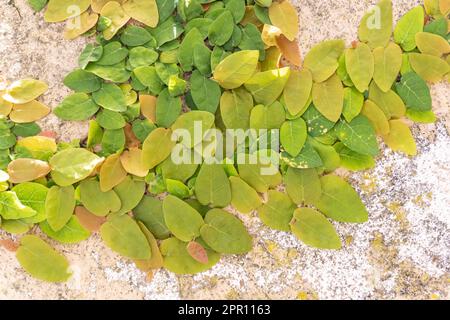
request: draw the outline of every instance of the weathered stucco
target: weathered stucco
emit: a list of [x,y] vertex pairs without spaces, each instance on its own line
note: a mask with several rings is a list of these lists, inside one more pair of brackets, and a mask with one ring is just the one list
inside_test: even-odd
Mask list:
[[[413,132],[418,141],[419,156],[412,159],[386,150],[379,158],[375,169],[356,174],[343,172],[360,192],[370,214],[370,221],[362,225],[336,224],[346,244],[341,251],[319,251],[304,246],[291,235],[270,230],[262,225],[254,214],[242,217],[254,237],[254,250],[246,256],[225,257],[210,271],[194,276],[177,276],[163,270],[157,271],[151,281],[130,262],[119,257],[104,246],[97,235],[79,245],[62,245],[49,241],[71,261],[75,275],[67,284],[48,284],[32,279],[20,267],[12,253],[0,247],[0,298],[27,299],[124,299],[128,298],[145,299],[271,298],[292,299],[350,299],[449,298],[450,246],[449,222],[450,186],[448,179],[450,172],[450,111],[449,84],[434,85],[432,91],[434,108],[440,119],[436,125],[414,125]],[[0,0],[0,75],[10,81],[28,76],[48,81],[50,88],[42,100],[53,107],[69,92],[62,83],[63,76],[77,66],[77,58],[87,39],[67,41],[62,38],[62,24],[44,24],[41,14],[34,14],[24,0]],[[299,12],[301,24],[299,41],[303,55],[316,43],[324,39],[343,38],[349,43],[356,38],[357,26],[362,15],[373,1],[357,0],[295,1]],[[56,131],[61,139],[84,138],[87,131],[86,124],[62,122],[52,115],[41,122],[44,128]],[[394,0],[395,18],[420,2],[415,0]]]

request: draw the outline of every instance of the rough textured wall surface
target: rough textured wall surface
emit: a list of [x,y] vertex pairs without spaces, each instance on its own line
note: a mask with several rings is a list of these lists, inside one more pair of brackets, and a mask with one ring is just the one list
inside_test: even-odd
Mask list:
[[[342,172],[358,190],[369,210],[370,221],[362,225],[338,224],[336,228],[345,241],[344,249],[334,252],[309,249],[287,233],[272,231],[261,225],[255,214],[242,217],[254,237],[254,249],[249,255],[225,257],[210,271],[194,276],[177,276],[163,270],[156,272],[151,282],[128,261],[120,258],[104,246],[97,235],[79,245],[61,245],[49,241],[70,260],[75,276],[66,284],[47,284],[33,279],[23,272],[12,253],[0,247],[0,298],[31,299],[209,299],[213,298],[232,299],[272,298],[291,299],[350,299],[449,298],[450,249],[450,185],[448,181],[450,173],[450,97],[449,84],[439,84],[432,87],[434,108],[440,119],[435,125],[414,125],[413,131],[418,143],[418,157],[410,158],[385,150],[378,159],[376,169],[357,174]],[[23,0],[0,0],[0,75],[9,80],[30,76],[48,81],[50,88],[42,100],[53,108],[70,91],[62,85],[63,76],[77,66],[77,58],[87,40],[83,38],[68,42],[62,38],[63,24],[44,24],[42,14],[34,14]],[[303,55],[316,43],[324,39],[343,38],[349,43],[356,38],[357,27],[364,12],[374,1],[356,0],[294,1],[299,13],[301,24],[299,41]],[[87,131],[86,123],[61,122],[51,115],[41,122],[44,128],[56,131],[61,139],[84,138]],[[417,4],[418,0],[393,0],[395,19]]]

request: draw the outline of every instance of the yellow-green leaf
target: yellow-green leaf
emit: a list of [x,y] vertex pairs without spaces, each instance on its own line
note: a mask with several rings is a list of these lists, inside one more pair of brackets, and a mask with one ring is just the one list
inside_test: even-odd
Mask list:
[[299,71],[297,70],[291,70],[289,78],[285,86],[283,96],[284,102],[288,111],[292,115],[298,115],[302,110],[306,110],[307,104],[310,99],[313,82],[311,72],[307,69],[303,69]]
[[150,246],[144,234],[134,219],[127,215],[119,215],[113,217],[102,225],[100,229],[100,234],[105,244],[113,250],[121,255],[131,259],[149,259],[151,256],[151,251]]
[[415,141],[409,128],[402,120],[392,120],[389,121],[390,129],[389,135],[383,136],[384,142],[394,151],[399,151],[409,155],[413,156],[417,154],[417,149]]
[[215,69],[213,76],[216,81],[218,81],[221,86],[226,89],[233,89],[237,88],[249,80],[256,71],[259,57],[259,50],[242,50],[228,56],[219,63]]
[[321,83],[314,83],[312,91],[312,96],[313,102],[318,111],[329,120],[333,122],[337,121],[342,113],[344,96],[344,89],[342,83],[337,75],[333,75],[332,77],[325,81]]
[[110,40],[120,29],[123,26],[129,21],[130,17],[124,10],[120,3],[114,1],[110,1],[102,7],[100,14],[101,16],[111,20],[111,24],[103,31],[103,35],[106,40]]
[[358,34],[360,41],[365,42],[373,49],[380,47],[385,47],[388,43],[391,37],[393,24],[392,9],[392,5],[391,0],[381,0],[365,14],[361,21],[358,31]]
[[398,22],[395,28],[394,33],[394,38],[395,42],[401,46],[404,51],[411,51],[416,48],[415,35],[419,32],[423,32],[424,20],[424,11],[422,6],[417,6],[405,14]]
[[364,104],[362,109],[361,114],[367,117],[373,126],[377,134],[382,135],[387,135],[389,132],[389,124],[385,114],[374,102],[370,100],[366,100]]
[[50,113],[51,109],[42,103],[33,99],[32,101],[22,104],[14,104],[11,112],[9,116],[11,120],[17,123],[28,123],[40,120],[41,119]]
[[127,174],[121,163],[120,158],[120,152],[109,156],[104,162],[101,167],[99,175],[100,185],[101,192],[105,192],[110,190],[122,182],[126,178]]
[[299,20],[298,15],[296,10],[289,1],[284,1],[282,2],[274,2],[269,8],[269,17],[272,24],[280,29],[288,40],[293,41],[296,37],[299,30]]
[[319,83],[324,81],[331,77],[335,72],[339,66],[338,61],[339,58],[344,51],[345,47],[345,44],[343,40],[328,40],[330,41],[325,41],[313,47],[306,56],[304,62],[304,67],[309,69],[311,71],[314,81]]
[[300,240],[309,246],[321,249],[341,249],[341,241],[332,224],[318,211],[308,208],[297,208],[294,213],[294,217],[291,223],[291,230]]
[[157,26],[159,19],[158,7],[155,0],[127,0],[122,6],[125,13],[134,19],[148,26],[153,28]]
[[58,231],[62,229],[70,219],[73,214],[76,202],[75,199],[75,191],[72,186],[64,187],[53,186],[48,192],[46,197],[45,206],[47,221],[50,226],[54,231]]
[[409,61],[413,70],[422,78],[427,81],[434,83],[440,81],[450,70],[450,65],[444,60],[438,57],[432,55],[415,53],[409,53]]
[[7,87],[5,92],[2,97],[6,101],[16,104],[22,104],[27,103],[35,99],[47,91],[48,85],[44,82],[39,80],[31,79],[23,79],[14,82]]
[[339,177],[334,175],[329,175],[321,178],[322,194],[319,200],[314,205],[327,216],[336,221],[352,223],[362,223],[368,221],[368,213],[358,194],[356,192],[346,181]]
[[146,169],[152,169],[157,165],[165,160],[171,153],[172,149],[175,145],[175,141],[172,141],[171,137],[172,135],[172,129],[158,128],[151,132],[144,142],[142,155],[143,163]]
[[373,78],[375,82],[378,86],[383,92],[388,92],[391,88],[399,73],[402,65],[402,50],[398,45],[394,43],[390,43],[386,48],[382,47],[379,47],[373,50],[374,64],[374,71]]
[[289,78],[290,72],[290,68],[288,67],[272,70],[257,73],[247,81],[244,83],[245,87],[253,96],[256,102],[267,106],[273,103],[282,93],[286,83]]
[[262,203],[261,199],[255,190],[239,177],[231,176],[229,178],[231,186],[231,195],[232,193],[231,203],[239,212],[244,213],[249,213],[259,207]]
[[95,26],[98,20],[98,14],[91,14],[88,12],[84,12],[79,16],[71,18],[66,22],[66,27],[64,31],[64,38],[69,40],[74,39],[86,32]]
[[418,32],[415,37],[417,46],[420,51],[425,54],[433,55],[439,57],[446,54],[450,53],[450,45],[447,40],[440,36],[432,33],[424,32]]
[[367,44],[363,43],[358,43],[356,48],[347,50],[345,54],[346,64],[347,71],[352,81],[357,89],[361,92],[363,92],[367,90],[374,73],[374,58],[372,52],[370,48]]
[[72,17],[77,17],[87,10],[90,5],[91,0],[49,0],[46,11],[44,15],[45,22],[60,22]]
[[51,282],[65,282],[71,275],[69,268],[69,264],[65,257],[58,253],[45,242],[36,236],[32,235],[26,235],[21,239],[21,243],[16,253],[16,257],[23,268],[34,277],[41,280]]

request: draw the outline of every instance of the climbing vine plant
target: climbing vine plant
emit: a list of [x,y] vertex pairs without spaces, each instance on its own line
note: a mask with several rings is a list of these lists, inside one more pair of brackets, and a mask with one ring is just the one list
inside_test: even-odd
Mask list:
[[[308,246],[323,249],[340,249],[342,244],[332,222],[365,223],[369,214],[352,186],[333,172],[339,168],[356,171],[374,168],[380,141],[395,151],[416,155],[416,144],[405,119],[425,123],[436,121],[428,84],[448,78],[450,46],[448,40],[450,0],[430,0],[406,13],[394,27],[391,0],[382,0],[362,18],[357,38],[348,49],[344,40],[330,40],[317,44],[302,60],[296,38],[299,28],[297,12],[288,1],[256,0],[116,0],[27,0],[34,10],[43,10],[46,22],[66,22],[64,37],[95,36],[95,41],[86,45],[79,58],[79,67],[64,77],[64,84],[73,91],[52,110],[61,120],[74,121],[90,120],[87,140],[58,141],[55,133],[41,130],[35,122],[51,111],[37,99],[47,90],[47,84],[28,78],[0,86],[0,227],[9,234],[20,235],[20,245],[8,239],[1,242],[14,252],[24,269],[38,279],[55,282],[66,281],[70,276],[68,260],[43,240],[41,235],[66,244],[82,242],[98,231],[106,245],[119,254],[134,261],[145,273],[163,267],[178,274],[192,274],[209,269],[225,254],[244,254],[252,249],[252,239],[241,221],[223,208],[231,206],[243,214],[256,212],[264,224],[276,230],[290,231]],[[174,134],[180,129],[195,132],[195,123],[200,123],[203,130],[214,129],[216,133],[232,129],[278,131],[280,144],[271,140],[261,147],[262,136],[256,136],[257,147],[245,140],[223,162],[211,161],[219,152],[218,141],[207,134],[192,142]],[[197,151],[191,154],[200,162],[176,163],[171,156],[174,149]],[[261,157],[255,162],[236,163],[232,160],[240,157],[246,159],[264,153],[279,164],[274,172],[262,174],[274,164]]]

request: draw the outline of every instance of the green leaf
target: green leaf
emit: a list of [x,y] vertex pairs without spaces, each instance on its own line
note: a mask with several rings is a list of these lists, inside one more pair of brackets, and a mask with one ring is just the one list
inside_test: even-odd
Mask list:
[[209,76],[211,73],[211,63],[210,65],[211,57],[211,50],[207,47],[205,45],[197,44],[194,49],[194,64],[195,66],[201,74],[205,76]]
[[182,69],[186,72],[192,71],[192,67],[194,63],[194,48],[199,44],[203,44],[203,37],[197,28],[193,28],[184,38],[179,48],[178,53],[178,60],[180,64]]
[[192,241],[200,235],[200,229],[204,223],[203,219],[199,212],[197,211],[182,200],[169,194],[163,201],[164,220],[168,228],[174,236],[183,241]]
[[288,195],[284,194],[284,193],[272,190],[269,190],[268,195],[268,201],[264,204],[258,209],[258,214],[263,223],[273,229],[277,230],[286,231],[290,230],[289,224],[292,219],[295,208],[296,210],[296,205],[292,202]]
[[360,171],[370,169],[375,166],[375,162],[372,156],[368,155],[363,155],[356,152],[348,148],[342,143],[338,143],[334,145],[334,147],[338,153],[341,161],[341,166],[349,170],[356,171]]
[[223,59],[215,68],[213,74],[214,79],[225,89],[234,89],[239,87],[250,79],[256,70],[259,56],[259,52],[254,50],[243,50],[232,54]]
[[333,75],[332,77],[325,81],[321,83],[314,83],[312,93],[313,102],[318,111],[330,121],[335,122],[339,119],[342,112],[344,99],[344,89],[342,83],[337,75]]
[[319,177],[316,169],[300,169],[289,167],[285,176],[283,180],[286,186],[286,190],[289,196],[295,203],[299,205],[306,204],[312,204],[318,201],[321,195],[321,185]]
[[234,23],[239,23],[243,18],[245,14],[246,8],[245,4],[246,4],[244,0],[227,0],[225,4],[225,8],[229,10],[232,14],[234,19]]
[[149,196],[144,196],[136,208],[133,209],[133,214],[136,219],[142,222],[151,233],[158,239],[165,239],[170,236],[170,232],[165,222],[162,201],[156,198]]
[[252,248],[252,238],[251,238],[242,222],[237,218],[231,214],[221,209],[212,209],[205,215],[205,225],[203,225],[200,231],[202,239],[206,242],[207,245],[217,252],[229,254],[241,254],[249,252]]
[[221,117],[227,129],[248,129],[250,124],[250,113],[253,107],[253,99],[251,94],[243,88],[238,88],[231,91],[225,91],[222,95],[220,102],[220,111]]
[[263,61],[266,55],[264,43],[261,38],[261,34],[258,28],[253,24],[249,23],[242,28],[242,39],[238,45],[239,49],[244,50],[259,50],[259,61]]
[[136,222],[129,215],[116,215],[102,225],[100,229],[100,235],[107,246],[121,255],[131,259],[149,259],[151,256],[151,250],[148,241]]
[[398,22],[395,28],[394,33],[394,38],[395,42],[401,46],[404,51],[411,51],[416,48],[416,44],[415,39],[416,34],[423,31],[424,21],[424,11],[422,6],[417,6],[405,14]]
[[62,187],[54,186],[49,189],[45,202],[45,212],[49,226],[56,232],[61,230],[67,223],[70,219],[73,214],[75,207],[75,191],[72,186]]
[[[156,40],[159,47],[166,43],[176,39],[183,33],[183,27],[180,22],[176,21],[173,16],[165,20],[154,29],[151,29],[151,33]],[[169,2],[171,1],[166,1]]]
[[203,76],[199,71],[195,70],[192,74],[190,79],[191,85],[191,94],[194,101],[198,109],[204,111],[208,111],[214,114],[218,108],[221,95],[220,87],[216,82],[209,79]]
[[[214,124],[215,117],[213,113],[205,111],[193,111],[184,113],[178,117],[171,127],[171,129],[175,132],[180,129],[189,131],[189,139],[185,141],[183,135],[181,135],[181,142],[185,147],[191,148],[201,143],[201,140],[196,142],[195,137],[195,127],[196,123],[200,123],[203,134],[206,135],[207,130],[211,128]],[[198,137],[202,139],[204,137]]]
[[276,101],[281,94],[289,78],[290,74],[290,68],[288,67],[272,70],[257,73],[251,77],[248,81],[245,82],[245,88],[253,95],[255,102],[265,105],[269,105]]
[[21,240],[21,244],[16,253],[16,257],[23,268],[34,277],[38,279],[50,282],[64,282],[72,275],[69,271],[69,264],[65,257],[58,253],[45,242],[36,236],[32,235],[26,235]]
[[89,93],[99,90],[101,86],[101,80],[97,76],[90,72],[88,72],[82,69],[76,69],[71,72],[65,77],[63,81],[64,85],[65,85],[71,89],[76,92],[80,92]]
[[149,89],[150,93],[154,94],[155,95],[159,94],[163,88],[163,84],[160,79],[158,75],[157,70],[154,66],[143,66],[137,68],[133,70],[133,72],[136,77],[142,84],[143,85]]
[[300,208],[294,211],[294,219],[291,225],[292,232],[304,243],[312,247],[322,249],[341,249],[341,241],[332,224],[319,212],[315,210],[307,208]]
[[282,179],[281,175],[278,171],[271,175],[269,174],[262,174],[265,169],[271,169],[269,164],[262,163],[261,159],[255,159],[257,160],[256,164],[251,164],[249,160],[253,156],[245,155],[246,157],[244,162],[239,162],[238,167],[239,174],[241,178],[259,193],[263,193],[268,192],[269,188],[273,188],[279,185]]
[[301,118],[294,120],[289,120],[283,123],[281,127],[280,134],[280,141],[285,151],[294,157],[298,155],[303,147],[306,141],[307,135],[307,127],[305,121]]
[[13,128],[12,129],[12,133],[17,136],[24,137],[36,136],[37,135],[41,132],[41,129],[39,125],[33,122],[34,123],[29,123],[15,124]]
[[255,106],[251,111],[250,118],[250,128],[255,129],[280,129],[285,120],[285,112],[283,107],[281,103],[277,101],[268,106],[260,105]]
[[106,156],[115,153],[122,151],[125,147],[126,139],[124,131],[121,127],[120,129],[110,130],[105,130],[103,135],[101,144],[102,148],[102,154]]
[[124,214],[132,211],[140,202],[144,195],[145,191],[145,182],[134,179],[128,175],[121,183],[114,187],[114,191],[120,199],[121,203],[121,207],[119,211],[115,212],[117,214]]
[[59,241],[57,242],[65,243],[69,244],[78,243],[85,240],[89,237],[91,233],[82,226],[76,216],[72,216],[64,227],[58,231],[54,231],[46,221],[41,222],[39,225],[40,229],[48,236],[53,239]]
[[195,183],[195,194],[199,202],[204,205],[210,205],[214,207],[226,207],[231,201],[231,190],[230,183],[221,164],[208,164],[204,163],[201,167]]
[[81,69],[85,69],[90,62],[95,62],[97,61],[102,57],[103,53],[103,47],[101,46],[95,46],[92,44],[87,44],[86,46],[80,55],[78,59],[78,64]]
[[123,31],[120,38],[121,42],[126,45],[129,46],[135,47],[136,46],[143,45],[152,39],[152,35],[145,29],[141,27],[132,25],[128,25]]
[[60,174],[70,181],[70,183],[64,183],[59,185],[66,186],[82,180],[89,176],[96,167],[99,164],[104,160],[101,158],[89,151],[81,148],[68,148],[57,153],[50,159],[49,163],[52,169],[52,175],[55,173]]
[[367,42],[371,49],[374,49],[378,47],[385,47],[388,43],[392,34],[393,23],[392,4],[391,0],[382,0],[366,13],[362,19],[358,31],[359,39],[363,42]]
[[156,122],[159,126],[164,127],[170,127],[175,121],[181,113],[182,105],[181,99],[178,97],[171,97],[167,89],[164,89],[158,97],[156,104]]
[[4,219],[12,219],[16,220],[19,219],[28,218],[36,215],[37,213],[35,210],[29,207],[22,204],[15,192],[11,191],[0,192],[0,216]]
[[342,114],[347,122],[351,122],[354,118],[360,114],[364,101],[364,95],[355,88],[353,87],[346,87],[344,90],[344,102]]
[[367,118],[361,115],[356,117],[349,123],[343,120],[338,123],[335,129],[336,136],[341,140],[344,145],[354,151],[365,155],[369,155],[376,156],[379,152],[378,144],[376,139],[376,135],[374,129]]
[[232,197],[231,199],[231,203],[239,212],[244,213],[249,213],[259,207],[262,203],[261,199],[255,190],[251,187],[243,180],[238,177],[233,176],[229,177],[231,189],[231,193]]
[[16,144],[16,136],[8,129],[0,129],[0,150],[4,150],[8,149],[12,147]]
[[426,111],[431,110],[432,104],[431,96],[430,91],[426,83],[420,76],[413,72],[410,72],[402,76],[401,80],[398,84],[397,82],[395,87],[398,94],[409,109],[410,108],[419,111]]
[[124,117],[118,112],[112,111],[107,109],[103,109],[97,114],[96,119],[98,124],[105,129],[107,129],[111,130],[123,128],[126,124]]
[[164,258],[164,267],[170,271],[179,274],[194,274],[205,271],[209,269],[219,261],[220,255],[212,250],[206,249],[208,258],[208,263],[206,264],[201,263],[192,258],[190,254],[188,253],[187,248],[188,243],[183,242],[175,238],[170,238],[163,241],[160,246],[161,252]]
[[107,81],[115,82],[120,83],[127,82],[130,77],[131,73],[125,69],[125,61],[123,61],[113,65],[104,66],[94,63],[90,63],[85,69],[85,70],[93,73],[99,77]]
[[96,60],[96,65],[105,66],[109,66],[114,65],[124,60],[128,55],[128,51],[129,50],[124,47],[122,47],[121,43],[117,41],[114,41],[107,44],[103,47],[103,53],[101,57],[97,62]]
[[103,83],[101,89],[93,93],[92,96],[95,102],[106,109],[113,111],[122,112],[126,110],[127,106],[124,94],[120,87],[115,84],[111,83]]
[[100,188],[100,184],[97,180],[93,179],[88,179],[80,183],[79,188],[79,193],[80,201],[87,210],[98,216],[105,216],[111,213],[119,211],[121,208],[121,201],[117,194],[112,189],[106,192],[102,192]]
[[329,78],[334,74],[338,67],[338,60],[345,48],[345,44],[343,40],[329,40],[321,43],[312,48],[306,56],[304,62],[304,66],[310,70],[313,76],[313,80],[318,83],[325,81]]
[[348,183],[338,176],[330,175],[321,178],[322,194],[319,200],[314,205],[327,216],[335,221],[351,223],[362,223],[368,221],[368,213],[364,205],[356,192]]
[[12,191],[15,192],[20,202],[25,206],[31,208],[36,211],[36,215],[24,220],[28,223],[37,223],[42,221],[47,218],[46,214],[45,205],[47,194],[49,190],[47,187],[38,183],[30,182],[26,182],[17,185],[12,188]]
[[233,16],[230,11],[224,11],[221,15],[214,20],[211,24],[208,31],[208,38],[212,45],[222,46],[230,39],[233,32],[234,21],[233,20]]
[[143,47],[135,47],[130,50],[129,55],[129,59],[128,61],[130,65],[133,69],[139,68],[140,67],[149,66],[155,62],[158,58],[158,54],[155,50]]
[[46,5],[48,2],[48,0],[27,0],[28,4],[31,6],[34,11],[38,12],[42,10]]
[[372,79],[374,72],[374,58],[371,50],[369,46],[364,43],[358,43],[356,47],[346,50],[345,57],[347,70],[350,77],[356,88],[361,92],[368,90],[369,83]]

